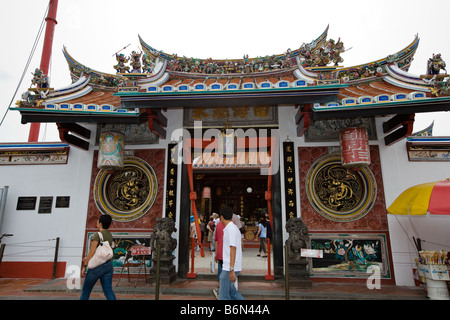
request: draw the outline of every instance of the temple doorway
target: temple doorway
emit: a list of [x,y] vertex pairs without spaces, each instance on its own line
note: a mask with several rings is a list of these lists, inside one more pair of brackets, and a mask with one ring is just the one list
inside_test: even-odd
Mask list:
[[259,171],[251,172],[243,172],[233,173],[218,171],[219,172],[200,173],[194,174],[194,178],[197,194],[201,195],[196,203],[199,216],[203,216],[207,222],[213,213],[218,213],[222,207],[227,205],[232,207],[234,211],[240,218],[247,231],[245,236],[247,246],[249,241],[254,239],[247,233],[254,230],[258,223],[259,219],[267,210],[267,202],[265,199],[265,192],[267,189],[267,176],[260,175]]
[[[210,274],[214,276],[217,272],[217,263],[215,266],[215,272],[211,272],[211,263],[213,251],[211,247],[213,244],[209,241],[208,236],[207,224],[214,213],[219,213],[220,209],[225,206],[231,206],[235,214],[239,216],[242,224],[245,228],[245,232],[242,237],[243,253],[243,270],[242,274],[255,276],[256,275],[263,276],[267,274],[268,266],[268,259],[257,255],[259,250],[259,239],[255,235],[260,218],[265,216],[267,209],[267,201],[265,198],[265,193],[268,188],[268,176],[261,175],[259,170],[238,170],[234,171],[224,170],[206,170],[198,172],[194,171],[194,187],[197,194],[196,206],[199,218],[203,226],[201,229],[206,231],[202,234],[202,245],[204,256],[202,256],[199,248],[195,248],[194,253],[194,272],[202,276]],[[273,257],[270,261],[272,271],[273,269]],[[192,255],[192,249],[189,254]]]
[[[198,221],[204,221],[204,227],[209,221],[212,214],[219,213],[222,206],[231,206],[235,214],[239,215],[242,223],[245,227],[243,238],[244,257],[243,266],[246,274],[259,274],[263,279],[269,274],[278,275],[282,273],[283,266],[280,174],[278,168],[279,158],[276,137],[266,132],[261,136],[246,136],[239,135],[228,141],[228,134],[223,139],[223,147],[234,141],[235,148],[223,149],[224,157],[218,156],[212,145],[216,141],[192,139],[190,146],[186,141],[183,149],[186,159],[192,159],[192,163],[188,161],[183,165],[181,180],[178,265],[178,277],[188,277],[194,274],[212,274],[210,264],[211,260],[210,247],[212,243],[208,239],[207,228],[200,228]],[[271,245],[272,253],[266,261],[261,257],[257,256],[260,241],[255,235],[260,218],[266,216],[266,211],[269,217],[273,234]],[[202,241],[199,250],[192,253],[191,224],[191,218],[197,234],[202,234]]]

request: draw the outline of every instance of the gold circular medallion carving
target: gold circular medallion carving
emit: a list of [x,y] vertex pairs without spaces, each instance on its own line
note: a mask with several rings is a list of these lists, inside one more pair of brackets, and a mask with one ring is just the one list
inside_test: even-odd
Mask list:
[[363,167],[358,170],[349,169],[342,166],[340,155],[332,154],[318,159],[312,166],[307,175],[306,185],[307,195],[314,209],[323,216],[331,220],[343,222],[356,220],[367,214],[371,209],[376,198],[376,182],[373,174],[368,167]]
[[94,199],[98,208],[102,213],[111,215],[114,220],[119,221],[131,221],[139,218],[147,212],[151,207],[155,200],[157,192],[157,181],[156,176],[151,166],[142,159],[135,157],[125,157],[124,162],[124,169],[112,172],[104,170],[100,170],[96,178],[94,188]]

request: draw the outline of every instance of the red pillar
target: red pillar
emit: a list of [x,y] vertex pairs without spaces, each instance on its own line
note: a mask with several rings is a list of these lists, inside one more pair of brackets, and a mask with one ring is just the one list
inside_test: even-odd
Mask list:
[[202,244],[202,241],[200,229],[198,216],[196,208],[195,200],[197,199],[196,193],[194,189],[193,177],[192,158],[190,151],[191,146],[190,141],[185,143],[184,150],[186,154],[186,161],[187,161],[186,165],[188,170],[188,174],[190,186],[191,191],[189,196],[191,201],[192,211],[194,217],[196,230],[197,234],[197,239],[200,249],[200,251],[201,257],[205,257],[205,255]]
[[[46,29],[43,48],[41,58],[40,69],[42,70],[43,74],[48,75],[50,62],[52,51],[53,39],[55,27],[57,23],[56,19],[58,0],[50,0],[48,13],[46,19]],[[37,142],[38,140],[40,128],[40,123],[31,123],[29,135],[28,142]]]
[[[267,200],[267,204],[269,216],[269,220],[273,231],[274,229],[274,225],[272,205],[272,191],[271,193],[272,185],[272,177],[273,171],[272,173],[273,157],[273,152],[271,152],[271,155],[270,160],[271,158],[270,165],[268,175],[267,191],[265,191],[265,200]],[[268,272],[265,276],[265,280],[274,280],[274,276],[271,274],[270,245],[270,241],[267,237],[267,239],[268,271]],[[271,145],[272,147],[276,147],[276,141],[273,136],[268,138],[271,139]]]

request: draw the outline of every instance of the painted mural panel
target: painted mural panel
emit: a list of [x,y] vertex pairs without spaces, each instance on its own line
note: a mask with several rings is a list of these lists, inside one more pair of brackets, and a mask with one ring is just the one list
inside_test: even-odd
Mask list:
[[[121,274],[123,266],[127,261],[135,265],[129,268],[131,274],[138,274],[140,267],[138,266],[139,260],[143,258],[142,256],[127,256],[127,251],[130,251],[132,246],[141,245],[146,247],[150,247],[150,237],[151,233],[139,232],[112,232],[114,244],[113,248],[114,254],[112,262],[115,274]],[[90,239],[96,232],[88,232],[87,235],[86,252],[89,252],[90,246]],[[145,256],[145,265],[148,274],[151,264],[151,256]],[[127,274],[129,269],[125,268],[123,270],[123,274]],[[144,274],[144,269],[142,266],[140,274]]]
[[311,249],[323,250],[323,258],[315,258],[310,260],[310,271],[312,276],[317,277],[339,277],[368,278],[371,273],[368,269],[372,266],[378,267],[380,271],[380,276],[385,279],[390,278],[390,271],[386,235],[384,234],[319,234],[310,234],[311,244]]

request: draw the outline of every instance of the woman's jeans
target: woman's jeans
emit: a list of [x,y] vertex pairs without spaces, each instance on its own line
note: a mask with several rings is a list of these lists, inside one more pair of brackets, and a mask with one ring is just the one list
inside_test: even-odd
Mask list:
[[113,268],[111,260],[92,269],[88,269],[87,273],[82,290],[80,300],[88,300],[91,292],[94,286],[98,279],[100,279],[101,285],[104,293],[107,300],[116,300],[116,297],[112,289]]
[[[220,281],[218,297],[219,300],[245,300],[244,298],[237,290],[234,283],[229,280],[229,277],[230,271],[222,270],[220,274]],[[237,278],[239,274],[239,272],[235,272]]]
[[260,244],[259,251],[261,254],[262,250],[265,254],[267,253],[266,246],[267,240],[266,238],[262,238],[261,236],[260,240]]

